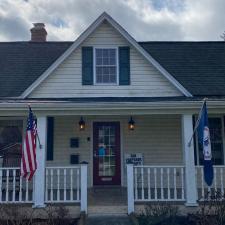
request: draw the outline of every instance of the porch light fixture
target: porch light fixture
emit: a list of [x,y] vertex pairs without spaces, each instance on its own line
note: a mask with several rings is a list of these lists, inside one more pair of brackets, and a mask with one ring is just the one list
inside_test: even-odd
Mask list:
[[130,119],[128,123],[128,126],[129,130],[134,130],[135,126],[135,123],[132,117],[130,117]]
[[85,122],[83,118],[84,117],[81,117],[79,123],[79,127],[81,131],[85,129]]

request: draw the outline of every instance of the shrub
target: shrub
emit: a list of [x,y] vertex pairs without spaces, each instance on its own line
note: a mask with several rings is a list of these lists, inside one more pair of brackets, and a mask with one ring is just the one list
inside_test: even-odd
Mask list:
[[222,192],[217,191],[212,194],[209,191],[206,195],[202,201],[199,201],[199,205],[200,209],[198,211],[193,217],[195,217],[198,225],[225,225],[225,196],[220,193]]
[[62,205],[56,206],[48,205],[45,209],[46,215],[47,213],[47,221],[48,225],[60,225],[71,224],[73,221],[70,216],[69,214],[69,210],[64,206]]
[[[55,206],[49,205],[41,211],[37,210],[31,208],[31,210],[26,210],[20,205],[12,205],[0,204],[0,225],[63,225],[67,225],[76,224],[76,220],[70,218],[69,212],[64,205]],[[35,211],[40,213],[36,215],[35,217],[34,215]],[[43,215],[45,219],[37,219],[43,217]]]
[[178,207],[168,203],[159,203],[159,202],[155,204],[147,204],[145,207],[145,209],[141,214],[138,219],[140,225],[173,225],[177,224],[178,220],[180,220],[180,218],[178,216]]
[[13,205],[1,205],[0,208],[1,219],[0,222],[1,225],[32,225],[33,221],[33,214],[35,210],[33,209],[32,209],[28,211],[24,211],[22,207],[21,209],[21,206],[11,204]]

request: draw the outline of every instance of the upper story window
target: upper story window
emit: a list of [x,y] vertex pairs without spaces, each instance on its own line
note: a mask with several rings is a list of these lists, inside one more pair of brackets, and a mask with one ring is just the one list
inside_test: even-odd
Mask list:
[[109,48],[102,47],[82,46],[82,85],[130,85],[130,46],[107,47]]
[[[221,117],[209,117],[208,119],[210,132],[210,136],[212,153],[212,160],[214,165],[224,165],[224,141],[223,118]],[[197,134],[196,136],[195,143],[197,143],[196,146],[196,153],[197,159],[196,161],[197,165],[203,165],[203,158],[202,147],[198,142],[197,139]]]
[[117,73],[118,75],[117,68],[118,68],[117,64],[118,59],[117,58],[117,49],[115,48],[95,48],[94,60],[95,60],[94,68],[95,72],[95,83],[98,84],[117,84],[118,82],[118,78]]

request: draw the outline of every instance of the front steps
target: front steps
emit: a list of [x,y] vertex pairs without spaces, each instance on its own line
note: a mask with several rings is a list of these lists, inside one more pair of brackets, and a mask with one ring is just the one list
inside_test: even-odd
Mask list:
[[88,190],[88,215],[117,215],[127,215],[127,193],[126,188],[120,187],[94,187]]
[[127,215],[127,206],[119,205],[108,206],[108,205],[98,205],[94,206],[89,206],[88,209],[88,214],[89,216],[98,215],[96,216],[101,215],[106,215],[104,216],[111,215]]

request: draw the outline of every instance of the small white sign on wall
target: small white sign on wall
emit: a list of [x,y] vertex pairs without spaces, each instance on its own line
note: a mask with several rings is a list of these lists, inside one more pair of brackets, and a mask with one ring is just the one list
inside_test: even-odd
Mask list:
[[128,154],[126,152],[125,157],[125,164],[132,164],[136,166],[141,165],[143,165],[143,155],[142,153],[138,153]]

